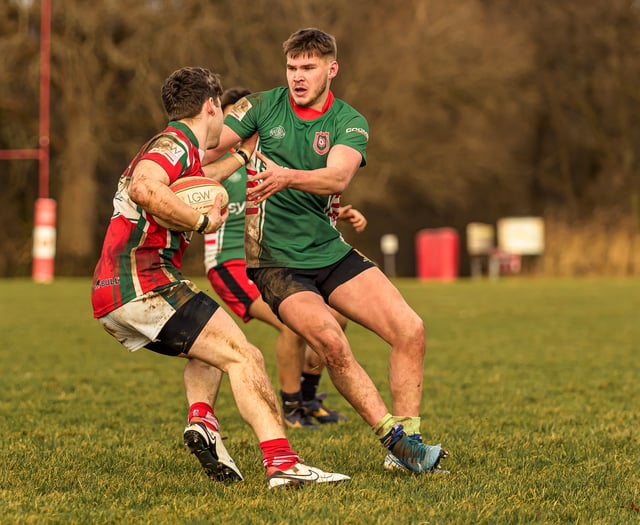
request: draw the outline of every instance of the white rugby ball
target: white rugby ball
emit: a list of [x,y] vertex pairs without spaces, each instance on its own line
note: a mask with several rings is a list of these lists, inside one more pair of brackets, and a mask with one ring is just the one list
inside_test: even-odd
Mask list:
[[[217,195],[222,195],[222,199],[221,208],[224,209],[228,205],[229,199],[228,193],[222,184],[210,178],[197,176],[191,176],[180,178],[173,183],[169,187],[180,199],[194,209],[202,213],[206,213],[213,207]],[[154,216],[154,218],[159,225],[172,230],[181,231],[190,231],[190,229],[170,223],[158,217]]]

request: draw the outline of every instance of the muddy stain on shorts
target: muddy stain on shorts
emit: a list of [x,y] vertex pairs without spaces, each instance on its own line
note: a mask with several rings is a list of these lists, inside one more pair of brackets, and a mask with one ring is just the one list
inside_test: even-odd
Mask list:
[[271,308],[276,314],[282,301],[293,294],[310,290],[302,283],[295,281],[289,269],[277,267],[278,268],[263,268],[256,271],[253,280],[260,291],[263,299]]

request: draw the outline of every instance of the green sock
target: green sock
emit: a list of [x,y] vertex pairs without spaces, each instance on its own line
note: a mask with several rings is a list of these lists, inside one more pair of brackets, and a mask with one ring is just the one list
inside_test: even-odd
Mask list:
[[392,427],[400,423],[403,427],[405,433],[410,436],[416,434],[420,435],[420,430],[421,418],[418,416],[392,416]]
[[375,434],[379,437],[383,437],[392,429],[395,424],[393,420],[393,416],[388,412],[377,424],[372,427]]

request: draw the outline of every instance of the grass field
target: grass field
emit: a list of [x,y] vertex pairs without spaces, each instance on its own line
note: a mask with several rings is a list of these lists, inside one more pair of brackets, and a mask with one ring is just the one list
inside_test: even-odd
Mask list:
[[[0,280],[0,322],[3,345],[0,354],[0,523],[312,523],[316,524],[495,523],[640,523],[640,279],[462,281],[445,284],[400,280],[396,283],[427,324],[429,342],[425,373],[423,435],[431,442],[441,442],[451,453],[444,463],[451,475],[412,476],[382,471],[383,450],[370,431],[324,377],[320,389],[330,393],[329,402],[350,416],[346,424],[313,431],[289,431],[292,444],[309,464],[350,474],[353,481],[335,487],[317,486],[298,491],[269,492],[256,439],[239,417],[225,381],[217,410],[230,451],[245,474],[245,482],[229,487],[209,482],[181,442],[187,409],[182,386],[182,361],[143,351],[130,355],[104,332],[91,317],[88,279],[60,279],[49,285],[36,285],[27,280]],[[358,357],[388,400],[385,345],[353,323],[347,332]],[[244,327],[251,340],[264,349],[271,378],[275,378],[273,355],[275,332],[254,322]]]

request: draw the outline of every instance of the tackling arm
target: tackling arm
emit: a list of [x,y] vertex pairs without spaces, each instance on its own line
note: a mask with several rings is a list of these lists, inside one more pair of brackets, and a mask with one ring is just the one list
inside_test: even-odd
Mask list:
[[360,152],[348,146],[342,145],[335,145],[328,154],[326,167],[313,170],[301,170],[282,168],[259,152],[257,154],[261,161],[265,163],[266,169],[258,174],[250,177],[248,181],[259,181],[258,185],[248,190],[247,197],[251,200],[261,202],[282,189],[289,188],[320,195],[329,195],[343,192],[349,184],[359,167],[362,159]]
[[212,162],[218,159],[233,147],[241,142],[242,138],[234,131],[226,125],[224,125],[218,144],[214,147],[208,147],[202,162],[203,166]]
[[[218,146],[207,150],[202,162],[204,172],[206,176],[219,182],[223,182],[240,167],[245,166],[245,158],[250,158],[256,146],[258,137],[257,133],[242,142],[240,147],[237,146],[240,143],[240,137],[227,126],[224,126],[222,135]],[[236,153],[223,158],[218,158],[232,147],[231,145],[226,149],[221,148],[228,143],[236,146],[240,154]]]

